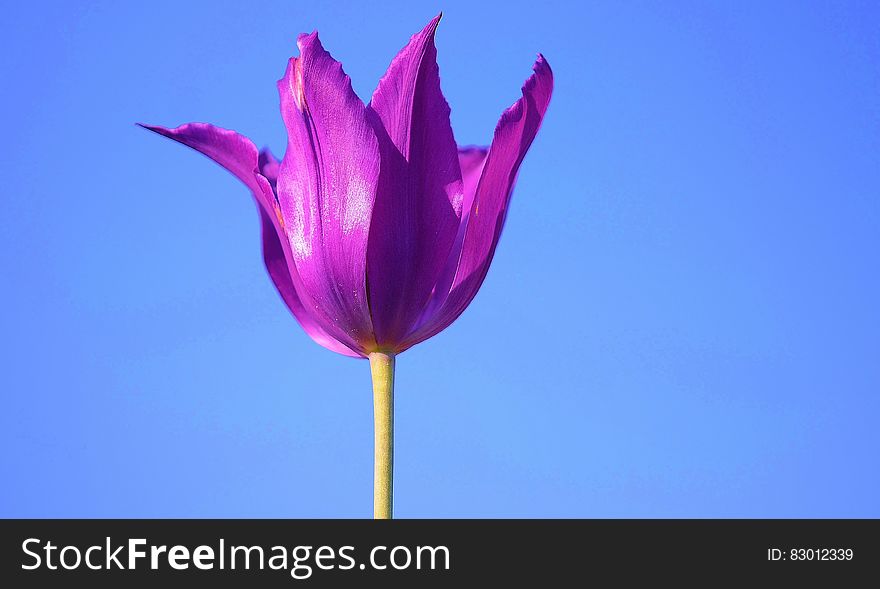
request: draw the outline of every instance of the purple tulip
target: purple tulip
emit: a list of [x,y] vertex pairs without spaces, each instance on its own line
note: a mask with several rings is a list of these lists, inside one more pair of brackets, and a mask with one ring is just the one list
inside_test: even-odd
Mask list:
[[434,35],[440,16],[415,35],[394,59],[366,107],[353,91],[348,77],[321,44],[316,33],[299,36],[300,58],[291,58],[285,76],[278,82],[282,114],[288,133],[288,147],[281,164],[266,150],[259,153],[251,141],[237,133],[197,122],[170,129],[152,125],[150,129],[185,144],[209,156],[241,179],[252,190],[262,216],[264,261],[278,291],[306,332],[319,344],[346,355],[364,357],[375,351],[399,353],[443,330],[461,314],[474,297],[487,273],[504,221],[517,170],[540,125],[552,92],[552,72],[540,55],[518,101],[501,116],[490,148],[457,148],[449,121],[450,110],[440,90]]
[[434,36],[440,19],[438,15],[397,54],[367,105],[353,92],[349,77],[322,46],[316,33],[299,36],[300,57],[290,58],[285,75],[278,83],[282,116],[288,132],[287,150],[281,163],[267,149],[260,152],[250,140],[234,132],[203,123],[189,123],[173,129],[147,125],[152,130],[198,150],[229,170],[252,190],[262,221],[263,256],[268,272],[287,306],[308,334],[321,346],[352,357],[386,357],[386,373],[393,370],[393,356],[442,331],[464,311],[476,294],[488,271],[504,222],[518,168],[536,134],[549,103],[553,82],[551,68],[540,54],[518,100],[500,117],[490,148],[457,147],[450,124],[450,110],[441,92]]

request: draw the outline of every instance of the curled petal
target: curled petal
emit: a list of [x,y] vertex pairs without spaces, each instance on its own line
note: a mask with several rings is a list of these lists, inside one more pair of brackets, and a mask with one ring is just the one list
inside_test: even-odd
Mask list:
[[158,126],[139,124],[144,128],[183,144],[203,154],[222,166],[242,181],[252,192],[254,197],[262,207],[272,207],[271,201],[266,201],[258,182],[259,169],[258,164],[259,155],[256,147],[248,138],[234,131],[203,123],[187,123],[173,129]]
[[447,260],[458,230],[464,193],[456,146],[450,123],[450,109],[441,92],[434,37],[439,20],[439,15],[412,38],[393,60],[374,93],[368,107],[377,130],[382,161],[379,185],[373,215],[367,261],[371,314],[379,348],[394,348],[416,322]]
[[318,319],[308,310],[299,297],[289,270],[288,260],[283,243],[279,236],[274,194],[271,187],[274,182],[272,175],[273,166],[277,169],[277,160],[267,152],[259,153],[251,141],[238,133],[203,123],[189,123],[173,129],[157,126],[142,125],[143,127],[188,146],[207,156],[231,172],[250,188],[260,213],[264,261],[269,274],[283,300],[302,327],[317,343],[333,351],[350,356],[361,356],[334,339],[322,328]]
[[487,273],[503,226],[517,172],[522,161],[540,126],[552,93],[553,81],[552,71],[543,56],[539,55],[532,74],[522,88],[522,97],[503,113],[496,127],[494,135],[469,212],[463,216],[464,232],[460,254],[449,261],[456,266],[449,290],[436,289],[417,326],[407,338],[406,347],[427,339],[451,324],[464,310],[475,296]]

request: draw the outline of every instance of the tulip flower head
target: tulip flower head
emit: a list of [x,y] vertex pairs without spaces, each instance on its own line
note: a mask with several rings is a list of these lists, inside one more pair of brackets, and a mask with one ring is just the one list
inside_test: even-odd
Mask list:
[[[458,147],[452,132],[449,107],[441,92],[434,37],[440,19],[438,15],[396,55],[367,105],[354,93],[348,75],[323,47],[316,32],[298,37],[299,57],[292,57],[278,86],[282,116],[288,135],[287,149],[280,163],[268,150],[259,151],[251,141],[238,133],[203,123],[189,123],[173,129],[144,125],[149,129],[198,150],[237,176],[251,190],[261,216],[264,264],[281,297],[304,330],[320,345],[347,356],[371,358],[374,378],[385,379],[390,398],[394,356],[440,332],[457,319],[473,299],[487,274],[506,216],[517,171],[538,130],[550,100],[554,80],[549,65],[540,54],[518,100],[502,114],[489,147]],[[390,477],[387,510],[390,517]]]

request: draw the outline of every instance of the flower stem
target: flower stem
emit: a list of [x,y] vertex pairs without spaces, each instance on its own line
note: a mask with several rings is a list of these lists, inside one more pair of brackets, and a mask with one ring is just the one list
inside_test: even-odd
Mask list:
[[369,356],[373,386],[374,412],[374,519],[392,519],[393,468],[393,398],[395,358],[393,353],[372,352]]

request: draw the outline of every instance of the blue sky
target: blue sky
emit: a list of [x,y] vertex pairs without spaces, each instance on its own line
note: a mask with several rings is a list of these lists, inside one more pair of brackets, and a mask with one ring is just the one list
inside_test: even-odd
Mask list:
[[556,73],[555,93],[545,123],[521,170],[511,212],[492,269],[477,299],[452,328],[398,357],[395,504],[398,517],[880,517],[880,398],[880,197],[880,37],[875,33],[880,11],[873,2],[386,2],[265,2],[242,2],[57,3],[35,14],[22,4],[4,8],[7,29],[0,42],[3,204],[0,228],[2,400],[0,415],[0,516],[73,517],[368,517],[372,506],[372,412],[368,363],[335,355],[312,343],[286,311],[262,268],[257,216],[246,189],[211,161],[133,126],[136,121],[168,125],[200,120],[232,128],[281,153],[285,143],[275,86],[299,33],[319,29],[324,45],[343,63],[361,97],[367,98],[395,52],[438,11],[445,11],[437,39],[443,88],[459,143],[487,143],[500,113],[515,100],[537,52],[543,52]]

